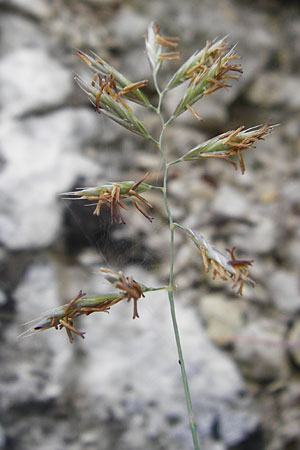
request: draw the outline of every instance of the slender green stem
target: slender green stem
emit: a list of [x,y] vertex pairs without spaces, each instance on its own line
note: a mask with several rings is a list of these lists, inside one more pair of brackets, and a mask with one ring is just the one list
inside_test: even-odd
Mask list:
[[167,159],[162,147],[162,140],[167,126],[173,119],[173,115],[165,124],[161,111],[161,104],[166,91],[160,91],[155,74],[154,75],[154,83],[159,96],[158,106],[156,111],[162,123],[162,128],[158,142],[154,140],[162,157],[164,165],[164,177],[163,188],[164,186],[163,196],[165,208],[169,219],[170,235],[170,263],[169,278],[168,295],[172,321],[179,361],[184,389],[190,425],[194,446],[194,450],[200,450],[198,439],[195,420],[192,407],[192,403],[185,366],[179,331],[177,322],[174,298],[174,224],[172,214],[169,206],[168,195],[168,173],[169,167],[178,161],[175,161],[168,163]]
[[179,158],[179,159],[172,161],[168,163],[168,166],[174,165],[179,163],[182,162],[182,158]]
[[169,168],[167,163],[165,167],[164,184],[164,203],[168,215],[170,228],[170,268],[169,283],[168,294],[171,314],[173,327],[179,360],[186,401],[193,441],[195,450],[199,450],[199,445],[198,440],[195,420],[192,407],[192,403],[186,371],[181,343],[177,321],[174,298],[174,228],[172,215],[169,207],[167,193],[168,168]]

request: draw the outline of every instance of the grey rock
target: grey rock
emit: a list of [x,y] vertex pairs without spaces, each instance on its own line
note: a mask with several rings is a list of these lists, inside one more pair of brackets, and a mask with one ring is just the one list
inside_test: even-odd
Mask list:
[[300,282],[299,277],[297,274],[283,270],[278,270],[271,275],[268,282],[271,298],[275,306],[281,311],[289,313],[294,313],[300,310]]
[[248,227],[245,228],[242,233],[233,236],[233,243],[236,247],[249,253],[254,254],[254,252],[263,254],[269,252],[276,247],[276,241],[277,227],[275,222],[273,218],[269,216],[263,216],[259,214],[259,218],[257,220],[253,217],[254,223],[255,221],[255,226],[250,228]]
[[205,322],[208,335],[219,344],[226,344],[231,341],[231,340],[241,328],[243,324],[243,313],[245,309],[241,303],[237,301],[231,301],[224,298],[224,295],[216,294],[209,294],[211,295],[202,296],[200,305],[201,315]]
[[[8,54],[22,47],[33,47],[46,48],[49,44],[46,36],[38,25],[32,21],[29,20],[11,13],[7,13],[1,12],[0,21],[1,43],[1,51],[3,55]],[[19,71],[17,68],[14,75],[17,79]],[[25,2],[28,4],[31,2]]]
[[278,107],[294,109],[299,109],[300,103],[300,97],[299,93],[300,85],[299,77],[284,73],[268,72],[260,75],[248,91],[247,96],[251,102],[267,107]]
[[2,157],[5,162],[0,179],[1,200],[0,227],[0,239],[6,247],[16,249],[48,246],[56,237],[60,226],[62,202],[58,202],[58,194],[69,190],[80,175],[94,175],[101,170],[90,160],[80,153],[80,145],[89,137],[93,135],[97,118],[88,110],[74,110],[68,109],[50,115],[9,123],[2,127],[0,142]]
[[4,56],[0,62],[0,95],[1,115],[2,119],[8,116],[18,116],[22,114],[54,107],[63,104],[72,91],[73,82],[72,79],[72,73],[41,49],[24,47]]
[[256,412],[245,411],[244,413],[239,410],[234,411],[234,407],[231,415],[227,415],[225,409],[220,426],[220,432],[222,439],[227,449],[233,447],[238,444],[243,445],[243,441],[246,440],[259,428],[259,420]]
[[[203,98],[203,99],[195,108],[199,115],[204,121],[200,123],[204,130],[206,128],[218,130],[223,129],[226,125],[228,118],[228,114],[226,106],[219,98],[212,98],[208,96]],[[194,125],[196,126],[199,124],[195,118],[194,121]]]
[[294,239],[290,239],[286,248],[290,262],[291,266],[300,269],[300,240],[298,236],[297,235]]
[[284,185],[282,189],[281,194],[291,203],[300,204],[300,181],[296,179],[289,179]]
[[45,311],[56,307],[59,299],[59,286],[55,269],[47,260],[41,260],[30,266],[27,271],[23,279],[15,291],[13,295],[16,302],[16,306],[20,323],[22,323],[45,314]]
[[14,8],[24,14],[28,14],[40,19],[46,19],[51,16],[52,12],[51,4],[44,2],[40,0],[32,0],[29,2],[22,0],[3,0],[3,4],[8,4],[9,6]]
[[0,450],[4,450],[5,448],[6,440],[5,433],[1,425],[0,426]]
[[[134,80],[148,78],[149,70],[141,37],[151,19],[156,18],[161,24],[163,33],[182,37],[180,48],[187,56],[210,39],[230,33],[230,42],[239,41],[238,50],[245,73],[239,82],[232,81],[233,88],[211,95],[195,106],[205,121],[198,123],[190,112],[184,113],[170,130],[174,137],[172,143],[165,141],[169,157],[179,157],[187,146],[194,146],[195,129],[222,132],[244,123],[248,126],[268,120],[284,122],[282,126],[253,152],[245,155],[247,173],[241,177],[222,161],[208,159],[202,164],[181,164],[170,169],[170,206],[177,197],[175,210],[180,219],[209,237],[231,235],[230,241],[251,258],[255,251],[263,256],[253,269],[267,304],[257,303],[257,289],[249,302],[243,300],[247,317],[253,321],[277,312],[269,296],[267,276],[278,266],[273,255],[279,257],[285,267],[299,268],[297,217],[298,207],[299,129],[296,111],[299,101],[298,89],[299,19],[294,8],[281,7],[278,2],[252,9],[250,2],[206,0],[199,2],[132,2],[128,5],[118,0],[89,0],[85,2],[2,0],[0,21],[2,54],[14,61],[17,47],[30,47],[34,55],[40,47],[48,59],[48,48],[57,67],[64,69],[55,59],[69,53],[68,64],[73,58],[67,48],[92,48]],[[149,296],[139,302],[141,319],[132,321],[132,304],[117,305],[109,314],[87,316],[78,326],[87,331],[86,341],[77,340],[70,347],[64,332],[50,330],[16,342],[20,324],[67,300],[83,284],[96,293],[104,287],[99,275],[90,276],[89,271],[97,271],[97,256],[82,253],[76,260],[85,268],[56,266],[57,253],[51,263],[37,259],[15,292],[17,324],[13,322],[1,330],[0,364],[0,415],[8,442],[17,449],[33,450],[98,448],[122,450],[159,449],[186,450],[192,448],[166,295]],[[37,87],[44,86],[39,76],[48,81],[42,95],[33,90],[17,95],[17,87],[28,88],[22,80],[26,69],[11,63],[0,87],[2,108],[0,146],[1,228],[8,258],[31,258],[33,253],[13,251],[52,244],[60,228],[49,221],[59,223],[63,206],[56,198],[56,192],[69,190],[78,175],[95,179],[105,171],[105,179],[114,180],[120,168],[132,171],[137,162],[141,171],[151,170],[154,178],[161,168],[142,143],[139,148],[105,120],[104,130],[95,114],[49,115],[8,125],[2,119],[45,112],[62,106],[69,98],[68,81],[58,97],[54,92],[51,78],[36,60],[29,80],[37,80]],[[222,300],[210,306],[207,293],[204,315],[212,330],[238,334],[242,365],[255,392],[259,391],[256,406],[263,409],[261,420],[267,437],[265,444],[245,443],[260,422],[232,357],[217,350],[208,340],[189,299],[195,299],[205,287],[200,275],[201,265],[196,248],[187,243],[187,250],[176,250],[176,283],[189,289],[175,299],[197,421],[202,437],[201,450],[250,447],[278,450],[299,444],[299,392],[291,391],[294,402],[282,403],[279,391],[289,389],[291,378],[297,380],[295,367],[282,390],[281,379],[289,370],[281,343],[285,338],[285,327],[261,327],[252,356],[252,331],[242,340],[239,310],[235,311]],[[168,251],[169,231],[159,220],[166,214],[154,204],[155,224],[142,228],[142,215],[128,213],[127,237],[148,235],[144,241],[147,250],[164,260]],[[212,219],[213,198],[222,181],[231,188],[233,178],[246,195],[240,194],[247,207],[217,206],[230,220],[219,227]],[[249,104],[245,90],[257,86],[256,77],[271,68],[275,60],[281,74],[287,75],[287,86],[295,86],[297,91],[276,84],[268,85],[269,72],[265,74],[265,91]],[[100,158],[93,147],[89,148],[89,163],[79,150],[84,139],[95,136],[94,127],[103,140]],[[260,202],[265,191],[277,193],[279,201],[271,208]],[[161,87],[177,63],[165,63],[159,82]],[[272,379],[281,386],[272,392],[261,383]],[[148,274],[129,269],[130,273],[146,282]],[[187,240],[176,232],[176,247]],[[234,100],[229,114],[233,123],[227,124],[227,106]],[[160,264],[161,278],[168,272],[167,265]],[[276,118],[282,111],[287,112],[285,120]],[[37,220],[36,209],[41,209],[43,219]],[[256,107],[263,101],[270,111]],[[189,124],[183,133],[179,123]],[[232,223],[241,216],[238,229]],[[222,288],[213,283],[214,293]],[[274,404],[274,421],[269,418]],[[184,182],[176,184],[176,176]],[[286,120],[294,122],[285,127]],[[35,131],[31,136],[30,123]]]
[[3,290],[0,289],[0,307],[4,305],[6,301],[6,296]]
[[298,318],[293,324],[290,330],[289,329],[288,339],[290,344],[289,348],[289,352],[292,357],[293,361],[299,366],[300,366],[300,344],[299,346],[300,340],[300,322]]
[[137,43],[141,43],[140,37],[144,35],[147,31],[147,28],[149,24],[149,18],[138,13],[128,6],[124,5],[120,10],[115,16],[113,21],[109,25],[109,30],[113,39],[118,47],[126,47],[127,51],[131,45],[137,45]]
[[247,325],[237,334],[236,338],[235,355],[243,370],[246,376],[253,380],[261,382],[272,381],[288,375],[289,371],[289,367],[287,359],[286,351],[283,345],[285,329],[275,321],[268,319],[259,319],[254,322]]
[[17,404],[21,406],[33,402],[37,405],[52,403],[60,394],[60,385],[65,375],[65,364],[67,364],[71,354],[71,349],[67,342],[60,342],[60,337],[57,332],[49,335],[34,332],[34,338],[31,330],[35,323],[50,309],[56,308],[61,301],[59,293],[59,285],[57,281],[57,274],[55,268],[45,260],[39,260],[29,268],[22,281],[13,294],[16,305],[18,321],[6,332],[6,339],[11,339],[12,344],[9,349],[6,345],[1,348],[1,356],[6,362],[5,366],[1,366],[0,386],[1,398],[0,406],[1,410],[6,410]]
[[222,215],[234,218],[243,217],[247,213],[248,209],[247,201],[243,195],[236,189],[228,185],[224,185],[219,188],[216,196],[212,206],[213,210],[215,214]]

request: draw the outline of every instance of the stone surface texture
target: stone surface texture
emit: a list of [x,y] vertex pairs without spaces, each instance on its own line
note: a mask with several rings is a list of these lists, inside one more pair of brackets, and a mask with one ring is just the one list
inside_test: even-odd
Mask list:
[[[231,287],[205,273],[199,252],[182,234],[176,233],[175,283],[177,316],[202,450],[295,450],[300,448],[299,418],[300,414],[300,230],[299,223],[300,201],[300,8],[298,2],[214,0],[161,1],[80,0],[76,1],[0,0],[0,415],[0,450],[168,450],[188,450],[193,449],[166,292],[149,294],[139,302],[139,319],[132,320],[132,303],[119,303],[107,314],[94,314],[79,321],[78,327],[88,333],[83,341],[78,336],[71,346],[64,331],[30,332],[33,320],[67,302],[81,290],[93,296],[111,290],[99,272],[100,265],[120,270],[145,284],[156,286],[168,283],[169,231],[159,192],[147,193],[155,219],[152,225],[130,205],[123,215],[127,225],[110,225],[109,211],[104,208],[99,219],[81,202],[64,200],[62,193],[111,181],[137,180],[150,170],[152,183],[162,184],[161,159],[151,142],[145,142],[96,113],[73,80],[74,72],[88,79],[89,71],[75,55],[74,49],[91,50],[113,64],[131,80],[151,79],[142,37],[152,19],[160,23],[163,35],[179,36],[182,61],[210,40],[227,35],[242,57],[244,75],[227,90],[220,90],[194,106],[202,118],[200,122],[187,110],[166,133],[165,142],[169,157],[175,160],[198,143],[241,125],[248,127],[266,122],[279,123],[272,135],[245,153],[246,174],[242,175],[225,161],[207,158],[202,162],[179,164],[170,168],[169,196],[175,220],[201,233],[221,251],[236,246],[238,257],[255,260],[251,274],[256,281],[256,288],[245,287],[243,297],[236,296]],[[157,137],[160,123],[146,109],[133,107]],[[177,88],[166,99],[166,114],[172,112],[183,92]],[[172,61],[164,65],[159,82],[162,87],[178,66]],[[156,102],[154,86],[151,80],[145,91]]]

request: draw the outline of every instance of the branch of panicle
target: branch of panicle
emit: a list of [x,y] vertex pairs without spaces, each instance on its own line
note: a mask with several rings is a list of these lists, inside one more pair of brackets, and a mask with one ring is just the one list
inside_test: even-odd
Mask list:
[[176,223],[174,225],[183,231],[194,243],[200,251],[206,273],[207,271],[208,273],[210,265],[213,269],[213,280],[218,276],[224,281],[233,280],[233,289],[237,288],[237,294],[241,296],[245,282],[253,287],[255,283],[249,274],[249,267],[253,265],[254,260],[247,260],[237,259],[235,255],[235,247],[231,250],[227,249],[229,255],[228,257],[213,246],[202,235],[190,229]]
[[127,277],[121,272],[116,272],[106,268],[100,268],[101,272],[104,273],[107,280],[119,292],[92,297],[86,297],[86,294],[81,291],[66,305],[59,308],[53,313],[46,316],[33,327],[33,331],[43,331],[52,328],[59,330],[65,329],[70,342],[72,343],[74,339],[74,334],[84,338],[85,333],[76,328],[73,321],[80,316],[85,315],[89,315],[96,312],[109,312],[111,307],[124,300],[133,301],[133,319],[139,317],[137,305],[138,300],[145,297],[144,293],[164,289],[165,287],[154,288],[146,286],[134,280],[132,276]]
[[104,184],[105,185],[94,187],[81,189],[74,191],[64,193],[60,195],[67,195],[66,199],[70,200],[71,199],[86,200],[92,202],[89,206],[96,206],[93,214],[99,216],[103,206],[110,210],[111,218],[111,223],[126,224],[121,214],[121,209],[128,210],[128,207],[124,200],[130,199],[135,208],[148,220],[152,223],[153,219],[145,210],[141,208],[140,204],[148,208],[152,209],[151,203],[144,198],[141,194],[150,190],[158,190],[163,191],[163,187],[153,186],[144,182],[144,180],[151,174],[147,173],[137,182],[131,181],[127,181]]
[[242,152],[251,148],[255,148],[256,141],[265,139],[263,138],[271,133],[275,126],[271,124],[265,124],[260,126],[255,127],[244,130],[244,127],[240,127],[235,130],[229,131],[206,141],[195,147],[182,156],[178,161],[189,161],[200,160],[203,158],[216,158],[223,159],[229,162],[237,169],[237,163],[231,158],[237,156],[239,165],[243,175],[246,169],[243,158]]

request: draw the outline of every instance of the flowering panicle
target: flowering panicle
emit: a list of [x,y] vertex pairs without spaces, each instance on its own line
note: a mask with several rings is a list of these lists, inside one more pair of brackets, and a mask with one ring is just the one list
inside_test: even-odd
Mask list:
[[217,158],[224,159],[232,164],[237,170],[237,163],[231,159],[233,156],[237,155],[239,164],[242,174],[246,171],[243,159],[242,152],[243,151],[249,148],[255,148],[255,142],[258,140],[263,140],[265,136],[272,132],[274,126],[270,124],[266,124],[264,125],[255,127],[244,130],[244,127],[240,127],[235,130],[229,131],[206,141],[192,149],[180,158],[180,160],[187,161],[199,160],[202,158],[212,157]]
[[[161,66],[163,60],[179,60],[179,52],[175,50],[178,45],[179,38],[177,37],[164,36],[160,35],[160,28],[156,23],[152,22],[149,26],[147,35],[145,40],[146,52],[151,66],[154,72],[157,73]],[[165,52],[163,47],[170,47],[174,50]]]
[[144,80],[139,82],[133,83],[126,77],[116,69],[93,52],[89,55],[85,53],[80,50],[76,50],[76,54],[89,66],[94,73],[94,80],[98,78],[104,85],[104,81],[109,79],[113,80],[113,84],[119,95],[124,97],[126,99],[140,104],[147,107],[151,106],[149,101],[140,89],[145,86],[148,82],[148,80]]
[[[174,118],[178,116],[188,109],[202,97],[216,91],[221,88],[225,88],[230,87],[227,80],[234,79],[238,79],[242,71],[241,65],[231,62],[239,57],[233,48],[229,50],[225,43],[221,41],[222,42],[211,49],[211,44],[208,42],[205,48],[197,54],[196,61],[191,60],[186,63],[179,69],[179,73],[171,79],[167,87],[168,90],[185,81],[190,79],[190,83],[187,90],[178,104],[173,114]],[[233,74],[234,71],[238,74]]]
[[253,260],[238,260],[235,256],[235,247],[231,250],[227,249],[230,257],[227,257],[212,245],[208,243],[206,239],[202,235],[197,233],[189,228],[187,228],[175,223],[175,226],[183,230],[188,237],[193,241],[199,250],[200,250],[204,266],[206,273],[209,269],[209,265],[211,265],[213,269],[213,280],[218,275],[222,280],[227,281],[232,278],[233,282],[233,289],[238,288],[237,294],[242,295],[242,292],[245,282],[253,286],[255,285],[254,280],[250,277],[248,269],[253,263]]
[[122,272],[115,272],[109,269],[101,268],[101,272],[105,274],[105,277],[119,292],[92,297],[86,297],[86,294],[81,291],[66,305],[59,307],[52,313],[46,316],[33,327],[33,331],[43,331],[52,328],[59,330],[65,329],[71,343],[74,341],[73,333],[84,339],[85,332],[81,331],[74,326],[74,319],[83,315],[89,315],[95,312],[108,312],[112,306],[123,300],[133,300],[133,319],[138,318],[137,302],[140,298],[145,297],[144,293],[164,289],[165,287],[156,288],[148,287],[134,280],[132,276],[125,277]]
[[135,133],[140,135],[148,139],[151,137],[141,121],[135,116],[130,107],[122,98],[122,92],[117,89],[113,75],[104,77],[100,76],[99,79],[99,89],[96,88],[96,79],[92,80],[91,84],[87,83],[78,76],[74,77],[80,88],[87,94],[91,102],[95,107],[97,111],[102,113],[120,125]]
[[156,189],[161,190],[162,188],[150,185],[144,182],[144,181],[149,174],[148,172],[144,177],[137,182],[131,181],[127,181],[114,183],[110,183],[97,187],[86,188],[71,192],[65,193],[61,195],[69,195],[77,197],[80,196],[79,200],[89,200],[87,201],[97,202],[92,204],[97,206],[92,214],[99,216],[100,214],[102,205],[110,209],[111,215],[111,223],[116,222],[120,224],[125,224],[120,212],[120,208],[127,210],[128,206],[122,201],[128,198],[130,198],[135,208],[151,222],[154,219],[151,217],[140,207],[139,202],[148,208],[152,208],[152,205],[139,194],[146,192],[152,189]]

